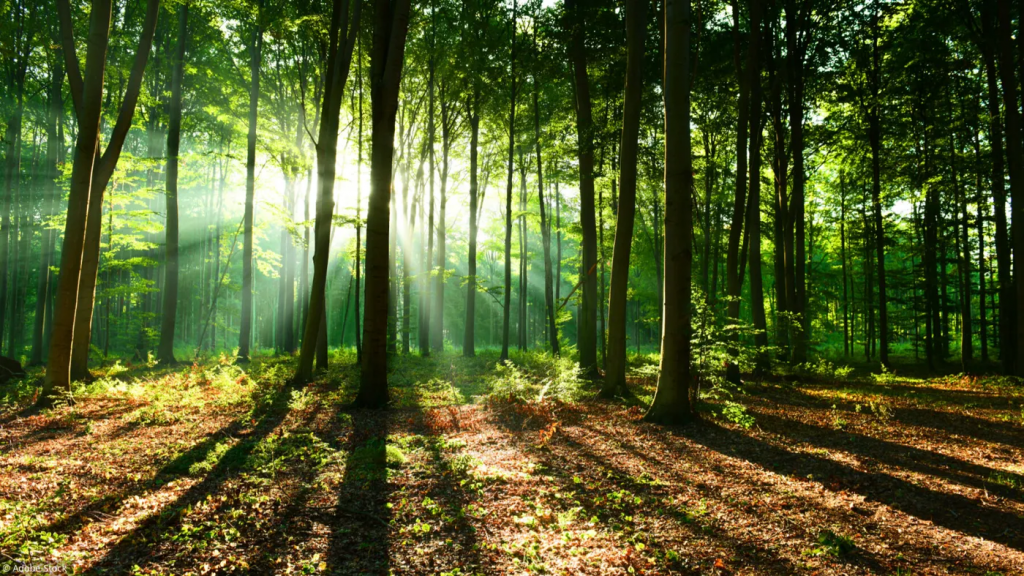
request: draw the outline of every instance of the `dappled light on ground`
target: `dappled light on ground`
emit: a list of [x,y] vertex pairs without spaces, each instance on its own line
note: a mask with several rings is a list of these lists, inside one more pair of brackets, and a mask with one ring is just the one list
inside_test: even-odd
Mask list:
[[[106,377],[80,390],[78,405],[33,413],[16,401],[0,411],[0,550],[17,562],[45,562],[95,574],[506,574],[1016,574],[1024,570],[1024,394],[998,380],[955,378],[910,381],[838,380],[833,382],[753,384],[703,408],[701,421],[680,429],[642,423],[642,405],[602,401],[565,366],[524,354],[513,368],[494,369],[494,358],[468,360],[444,355],[434,359],[407,358],[393,368],[393,407],[387,411],[350,411],[358,375],[351,356],[338,356],[334,369],[303,389],[288,385],[289,360],[257,360],[245,370],[215,362],[172,370],[134,370]],[[647,398],[653,384],[641,368],[631,380],[636,398]]]

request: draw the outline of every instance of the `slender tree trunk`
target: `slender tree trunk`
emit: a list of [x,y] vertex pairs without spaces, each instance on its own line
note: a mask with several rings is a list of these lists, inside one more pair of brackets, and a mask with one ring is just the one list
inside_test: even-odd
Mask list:
[[846,241],[846,214],[847,216],[846,204],[845,173],[840,172],[840,241],[843,290],[842,301],[843,326],[844,342],[844,358],[848,358],[850,354],[851,343],[850,341],[849,318],[848,273],[847,268]]
[[749,158],[749,198],[747,204],[747,225],[749,237],[750,296],[756,353],[755,375],[761,377],[769,371],[770,365],[767,354],[764,350],[767,346],[767,333],[761,260],[760,177],[761,169],[762,123],[762,106],[760,74],[761,15],[762,9],[760,0],[751,0],[750,5],[750,56],[748,63],[750,79],[749,84],[751,112],[749,117],[750,129]]
[[538,198],[541,222],[544,268],[545,311],[544,316],[547,327],[547,334],[552,353],[556,356],[560,354],[555,316],[555,308],[557,304],[554,298],[552,283],[553,279],[550,249],[550,216],[546,209],[546,203],[544,197],[544,187],[540,138],[539,88],[538,79],[534,76],[534,118],[535,142],[538,182]]
[[961,368],[964,373],[968,373],[968,368],[973,360],[973,342],[971,308],[971,277],[969,247],[969,228],[967,210],[966,192],[961,186],[957,162],[955,138],[950,137],[951,151],[951,167],[954,196],[954,201],[961,217],[957,227],[958,264],[959,287],[961,311],[961,328],[960,332],[961,340]]
[[[1018,255],[1024,254],[1024,177],[1024,159],[1022,155],[1021,124],[1017,95],[1017,80],[1014,73],[1014,58],[1011,40],[1010,0],[998,0],[998,16],[999,70],[1002,81],[1005,119],[1006,151],[1008,162],[1012,209],[1010,234],[1013,239],[1013,252]],[[1008,339],[1000,342],[1001,348],[1010,352],[1003,354],[1005,367],[1011,363],[1015,375],[1024,377],[1024,361],[1014,361],[1024,353],[1024,317],[1024,282],[1015,276],[1012,282],[1012,291],[1007,290],[1008,299],[999,303],[1005,308],[1001,311],[1013,324],[1013,329],[1005,331]],[[1002,269],[1000,269],[1001,281],[1010,282],[1009,273],[1004,281]]]
[[[307,319],[303,333],[299,362],[295,377],[296,382],[305,383],[312,377],[314,359],[320,368],[326,369],[326,349],[320,343],[326,344],[326,288],[334,204],[333,198],[339,126],[339,115],[360,21],[362,0],[355,0],[355,8],[350,12],[348,0],[334,0],[329,35],[329,50],[323,86],[320,121],[317,144],[318,190],[314,231],[315,244],[313,260],[314,268],[310,289]],[[375,295],[384,306],[380,319],[384,332],[380,336],[380,345],[386,345],[387,267],[387,231],[388,221],[386,213],[384,217],[385,236],[384,253],[378,257],[384,266],[384,283],[373,288],[384,293]],[[384,193],[390,188],[390,157],[388,157],[389,172]]]
[[429,60],[428,95],[429,104],[428,125],[429,180],[429,212],[427,224],[424,231],[427,237],[427,251],[420,298],[420,303],[422,322],[419,341],[420,353],[422,357],[429,357],[430,353],[431,323],[431,294],[433,266],[435,189],[435,152],[434,148],[435,138],[435,107],[434,92],[435,70],[433,47],[436,30],[436,24],[433,20],[437,14],[432,10],[431,54]]
[[889,368],[888,345],[889,334],[885,261],[885,235],[881,201],[880,162],[881,164],[881,122],[880,113],[881,103],[880,99],[881,65],[878,32],[877,2],[876,12],[873,16],[872,71],[871,83],[872,87],[872,101],[869,119],[869,135],[872,154],[872,199],[875,224],[875,233],[879,316],[879,359],[883,367]]
[[178,10],[178,30],[176,54],[172,79],[172,91],[169,112],[166,175],[166,262],[160,338],[157,355],[159,361],[170,364],[175,362],[174,349],[175,326],[178,302],[179,258],[178,231],[178,186],[179,154],[182,110],[182,87],[187,37],[188,4],[182,4]]
[[511,81],[507,173],[504,256],[505,260],[504,289],[504,302],[502,336],[502,347],[499,362],[507,361],[509,357],[509,345],[511,294],[512,290],[511,277],[512,196],[513,188],[515,137],[515,122],[517,83],[516,72],[516,45],[517,0],[513,0],[513,11],[510,25],[511,41],[510,39]]
[[594,272],[597,264],[597,245],[595,215],[594,162],[593,153],[594,125],[592,117],[589,80],[586,59],[584,10],[577,4],[577,0],[566,0],[566,8],[572,19],[570,54],[575,81],[576,121],[580,183],[580,223],[582,230],[582,257],[580,270],[582,286],[582,303],[578,328],[579,363],[586,378],[597,377],[597,284]]
[[469,235],[467,271],[468,277],[466,303],[466,315],[463,346],[463,354],[466,358],[475,356],[475,328],[477,281],[477,242],[478,226],[477,217],[479,198],[478,168],[479,124],[480,120],[479,109],[480,89],[474,86],[470,111],[470,140]]
[[977,207],[976,222],[978,242],[978,259],[980,340],[982,361],[987,363],[989,359],[988,346],[988,333],[986,303],[986,272],[985,237],[984,222],[987,217],[987,211],[982,182],[983,177],[979,133],[975,131],[974,138],[974,145],[976,164],[975,198]]
[[1012,346],[1008,345],[1014,338],[1014,305],[1013,284],[1010,272],[1011,265],[1010,240],[1007,224],[1007,194],[1004,176],[1005,172],[1004,153],[1002,146],[1002,120],[999,115],[999,82],[995,64],[996,42],[991,2],[981,2],[981,20],[983,41],[979,44],[985,65],[985,76],[987,91],[988,121],[988,139],[992,171],[990,178],[992,190],[992,205],[995,218],[995,262],[999,280],[996,290],[999,298],[998,317],[998,327],[999,359],[1002,364],[1002,372],[1012,375],[1014,368],[1014,355]]
[[[361,38],[357,38],[359,48],[357,68],[358,112],[358,152],[357,175],[356,229],[355,266],[355,306],[354,321],[357,362],[361,362],[362,357],[361,302],[361,266],[362,236],[363,224],[361,218],[362,192],[364,115],[363,106],[363,55]],[[308,201],[307,203],[307,222],[308,220]],[[307,246],[308,244],[308,227],[307,229]]]
[[637,164],[642,92],[642,71],[647,20],[646,15],[648,3],[643,0],[628,0],[626,6],[627,62],[622,125],[619,149],[619,183],[615,235],[612,258],[610,289],[608,308],[608,342],[606,378],[601,393],[608,398],[628,394],[626,383],[626,314],[631,250],[636,212]]
[[433,349],[437,351],[443,351],[444,345],[444,297],[446,278],[446,221],[447,183],[449,172],[450,151],[452,143],[451,126],[451,105],[446,96],[445,84],[441,84],[442,158],[440,178],[440,194],[438,206],[437,244],[437,276],[435,280],[434,299],[435,319],[431,326],[433,331],[432,344]]
[[[50,353],[40,401],[44,404],[51,403],[58,390],[70,394],[70,370],[78,291],[94,165],[99,143],[99,133],[106,54],[108,46],[111,15],[111,4],[109,0],[94,0],[91,11],[85,67],[86,74],[79,76],[75,108],[78,119],[78,132],[70,184],[68,208],[61,254],[61,261]],[[69,5],[66,0],[57,3],[62,15],[61,22],[62,36],[70,40],[72,36]],[[64,46],[66,63],[78,71],[78,60],[74,50],[68,51],[69,46]]]
[[519,275],[517,330],[517,344],[520,351],[525,351],[527,344],[527,303],[528,281],[527,277],[528,261],[528,253],[526,239],[525,213],[527,206],[526,171],[526,163],[522,146],[519,151],[520,188],[519,215],[517,224],[519,235]]
[[691,395],[695,391],[690,371],[692,232],[692,206],[690,194],[692,182],[692,167],[690,133],[690,8],[688,0],[664,0],[665,12],[664,51],[665,155],[665,187],[666,191],[664,319],[661,346],[661,361],[658,385],[654,400],[645,418],[650,421],[665,423],[679,423],[691,419]]
[[[561,288],[562,241],[562,232],[560,214],[561,197],[560,197],[558,180],[555,180],[555,191],[556,225],[556,253],[555,301],[557,306],[561,306],[561,298],[560,294]],[[557,321],[557,309],[556,311],[556,323]]]
[[371,156],[371,192],[367,217],[366,280],[366,317],[363,340],[365,348],[362,359],[360,388],[355,405],[374,408],[384,407],[388,401],[386,337],[387,289],[387,258],[389,203],[395,123],[409,16],[409,0],[374,0],[373,46],[371,60],[372,141]]
[[248,361],[252,330],[253,284],[253,236],[257,122],[263,37],[263,10],[264,0],[258,0],[256,20],[249,49],[250,63],[250,75],[246,175],[246,188],[243,231],[242,279],[241,312],[239,330],[239,347],[238,358],[242,361]]
[[[736,166],[735,191],[726,262],[727,304],[728,323],[734,325],[738,322],[740,313],[741,279],[741,261],[740,246],[744,232],[743,225],[746,212],[747,143],[749,116],[749,73],[745,73],[740,54],[739,8],[738,3],[733,0],[734,58],[737,80],[739,85],[738,106],[738,117],[736,137]],[[729,350],[729,359],[725,378],[732,383],[740,383],[739,367],[736,358],[737,351],[734,343]],[[750,65],[750,58],[748,54],[746,67]],[[732,335],[729,340],[735,342],[736,336]]]

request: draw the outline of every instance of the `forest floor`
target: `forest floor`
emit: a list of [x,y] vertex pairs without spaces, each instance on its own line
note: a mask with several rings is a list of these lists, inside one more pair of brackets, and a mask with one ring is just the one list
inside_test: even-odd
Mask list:
[[561,369],[537,354],[520,357],[521,370],[495,370],[493,355],[477,359],[402,357],[392,364],[392,408],[385,412],[350,410],[357,379],[352,356],[332,358],[336,367],[305,388],[289,387],[291,360],[257,359],[244,372],[223,359],[175,369],[112,367],[104,377],[78,391],[76,405],[35,412],[25,383],[0,388],[0,567],[59,565],[69,573],[124,574],[622,574],[1024,574],[1024,390],[998,378],[949,377],[925,380],[892,376],[751,384],[730,399],[710,400],[698,422],[677,429],[642,423],[643,404],[653,392],[652,370],[637,367],[631,380],[637,401],[598,401],[588,387],[573,392]]

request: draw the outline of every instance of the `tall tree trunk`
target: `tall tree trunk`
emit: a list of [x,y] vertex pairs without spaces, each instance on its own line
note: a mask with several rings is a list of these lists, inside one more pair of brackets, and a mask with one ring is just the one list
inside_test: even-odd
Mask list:
[[246,169],[246,188],[243,231],[242,279],[241,312],[239,330],[239,360],[248,362],[252,328],[253,268],[253,236],[257,122],[263,37],[263,12],[264,0],[258,0],[256,19],[251,42],[249,47],[250,65],[249,104]]
[[421,324],[419,345],[421,357],[429,357],[430,353],[431,323],[431,294],[433,263],[434,233],[435,181],[434,173],[435,167],[435,124],[434,120],[435,102],[434,84],[435,78],[434,49],[434,36],[436,32],[436,12],[432,10],[431,52],[429,57],[428,92],[429,108],[428,121],[429,183],[429,212],[427,224],[424,231],[427,237],[427,251],[421,290],[420,292]]
[[557,329],[555,318],[555,302],[552,283],[553,279],[550,249],[550,215],[546,209],[546,205],[544,197],[544,187],[540,138],[539,88],[538,79],[534,76],[534,118],[535,142],[538,182],[538,198],[541,222],[544,265],[545,310],[544,317],[547,327],[547,334],[552,353],[556,356],[560,354]]
[[1003,119],[1000,114],[1000,104],[999,75],[996,64],[996,55],[999,45],[995,38],[993,2],[981,2],[982,33],[985,40],[981,45],[986,72],[988,118],[989,122],[987,139],[990,144],[992,201],[994,210],[996,263],[998,272],[998,326],[999,356],[1004,374],[1012,374],[1014,354],[1011,344],[1014,338],[1014,299],[1011,272],[1011,258],[1006,209],[1006,193],[1004,175]]
[[182,110],[182,87],[187,36],[188,3],[181,5],[178,10],[178,29],[177,44],[172,81],[172,91],[169,112],[166,173],[166,262],[160,337],[157,353],[158,360],[165,363],[174,363],[174,342],[178,300],[179,260],[178,229],[178,186],[179,154]]
[[477,216],[479,200],[478,167],[479,126],[480,119],[479,108],[480,91],[478,87],[474,86],[470,111],[470,137],[469,238],[468,247],[466,313],[463,347],[463,354],[466,358],[475,356],[475,327],[477,283],[477,243],[478,225]]
[[586,59],[584,10],[577,4],[577,0],[566,0],[566,8],[572,18],[570,49],[574,79],[580,184],[580,225],[582,229],[582,257],[580,270],[582,286],[582,303],[578,328],[578,340],[579,362],[585,377],[592,378],[597,376],[597,284],[594,272],[597,264],[597,246],[595,216],[594,160],[593,155],[594,126],[592,116],[589,82]]
[[763,279],[761,269],[761,247],[760,190],[762,131],[762,103],[760,74],[761,14],[762,8],[760,0],[750,0],[750,56],[748,62],[750,100],[749,187],[749,198],[747,204],[747,224],[749,240],[750,296],[756,353],[755,375],[762,376],[769,372],[770,366],[767,354],[764,350],[767,346],[767,329],[764,302]]
[[810,325],[807,307],[805,275],[805,232],[804,227],[805,207],[804,128],[804,69],[803,47],[799,42],[801,31],[797,28],[802,16],[798,12],[796,0],[786,0],[785,9],[790,119],[790,151],[793,163],[791,204],[788,211],[792,224],[793,259],[788,261],[789,269],[786,276],[793,278],[793,288],[790,292],[792,299],[788,308],[794,316],[793,322],[794,328],[791,338],[792,346],[792,362],[797,363],[806,362]]
[[871,77],[872,99],[869,120],[869,134],[872,157],[872,199],[875,224],[875,233],[878,295],[879,317],[879,361],[884,368],[890,368],[888,353],[888,338],[889,334],[885,261],[885,235],[881,201],[880,165],[881,159],[881,122],[880,113],[881,103],[880,99],[881,65],[879,45],[879,25],[876,1],[875,13],[872,18],[873,37],[872,42],[872,73]]
[[[1024,159],[1022,155],[1021,124],[1017,95],[1017,79],[1014,73],[1014,56],[1011,41],[1011,29],[1010,0],[998,0],[997,31],[999,47],[999,70],[1002,82],[1005,120],[1006,152],[1008,162],[1012,211],[1011,215],[1012,227],[1010,234],[1013,239],[1013,253],[1019,255],[1024,254],[1024,181]],[[1007,290],[1008,299],[1000,301],[1000,305],[1005,307],[1001,312],[1014,326],[1005,333],[1011,339],[1000,341],[1000,347],[1010,353],[1003,353],[1004,369],[1011,367],[1013,375],[1024,376],[1024,361],[1014,361],[1024,353],[1024,317],[1024,283],[1015,275],[1012,281],[1012,291]],[[1000,273],[1001,282],[1011,282],[1009,273],[1004,280],[1002,267]]]
[[434,302],[435,318],[431,326],[433,333],[431,340],[433,349],[437,351],[443,351],[444,345],[444,297],[446,278],[446,222],[447,182],[449,174],[450,158],[450,152],[452,143],[451,124],[452,104],[446,96],[446,85],[442,82],[441,91],[442,148],[442,159],[440,175],[440,193],[438,205],[437,244],[437,275],[435,279]]
[[513,0],[513,10],[510,25],[511,38],[510,43],[510,58],[511,62],[510,81],[511,85],[510,90],[509,134],[508,149],[505,221],[504,266],[504,303],[502,333],[502,348],[499,359],[499,363],[509,359],[509,344],[511,295],[512,289],[511,276],[512,201],[514,166],[516,97],[517,89],[516,66],[516,26],[518,5],[517,0]]
[[[357,175],[356,230],[355,263],[355,304],[354,321],[357,362],[361,362],[362,356],[361,305],[361,266],[362,236],[363,224],[361,220],[363,157],[364,128],[363,95],[363,55],[361,38],[357,38],[359,48],[357,68],[358,114],[358,152]],[[307,222],[309,217],[307,200]],[[307,247],[308,245],[308,226],[307,228]]]
[[[295,382],[308,382],[312,375],[314,359],[320,368],[326,368],[324,351],[318,342],[326,339],[326,287],[334,205],[333,198],[339,127],[339,115],[360,21],[363,0],[355,0],[355,6],[350,15],[349,0],[334,0],[329,31],[329,51],[323,83],[320,123],[316,145],[317,154],[318,190],[314,228],[315,245],[313,258],[314,270],[310,289],[307,319],[303,333],[299,362],[295,377]],[[379,321],[384,323],[380,341],[381,346],[386,345],[387,263],[387,231],[388,221],[386,213],[384,219],[385,234],[384,253],[378,257],[384,266],[384,283],[373,288],[384,293],[375,295],[384,305]],[[384,193],[387,194],[390,183],[390,160],[389,156],[389,172]]]
[[[78,127],[74,161],[70,183],[68,208],[61,254],[61,260],[50,352],[40,402],[44,404],[51,403],[57,391],[70,394],[70,368],[78,293],[94,164],[99,145],[100,122],[106,53],[108,47],[111,16],[111,0],[94,0],[91,9],[84,78],[79,71],[77,79],[72,81]],[[57,3],[61,14],[62,36],[65,40],[64,55],[68,69],[78,71],[79,62],[74,49],[70,7],[67,0],[61,0]]]
[[626,382],[626,311],[631,253],[636,207],[638,141],[642,103],[642,73],[645,39],[647,2],[643,0],[628,0],[626,5],[627,61],[622,124],[619,149],[619,187],[608,306],[608,335],[607,368],[602,393],[606,397],[622,396],[628,393]]
[[794,287],[794,281],[790,274],[792,267],[787,264],[792,261],[793,250],[792,235],[792,221],[789,215],[789,202],[787,189],[788,175],[788,158],[786,152],[786,136],[782,118],[782,93],[783,76],[778,71],[782,57],[777,54],[775,36],[780,14],[774,14],[770,21],[768,40],[768,54],[766,58],[768,63],[769,101],[773,137],[772,166],[774,178],[773,219],[775,288],[776,304],[776,338],[780,356],[784,358],[790,358],[789,326],[792,321],[789,306],[794,297],[790,292]]
[[848,358],[850,354],[851,343],[849,324],[849,310],[848,279],[846,247],[846,229],[845,225],[847,212],[846,203],[845,173],[840,172],[840,250],[841,260],[843,289],[842,294],[842,303],[844,346],[844,358]]
[[974,133],[974,144],[976,167],[975,199],[977,208],[976,221],[978,244],[979,311],[981,355],[982,362],[989,362],[988,343],[988,333],[986,305],[986,271],[985,236],[984,223],[987,217],[987,212],[982,183],[983,178],[982,165],[979,137],[980,130]]
[[961,349],[961,370],[966,373],[973,359],[973,342],[971,308],[971,278],[969,246],[969,226],[968,221],[966,192],[961,185],[957,162],[956,144],[955,138],[951,136],[951,167],[954,196],[954,201],[960,214],[959,222],[956,230],[958,250],[958,268],[961,315],[960,345]]
[[409,16],[409,0],[375,0],[373,39],[371,58],[372,146],[371,153],[371,192],[367,217],[366,278],[366,312],[363,341],[365,347],[362,360],[360,389],[354,404],[360,406],[374,408],[384,407],[388,401],[386,337],[387,289],[387,259],[389,203],[395,123]]
[[527,208],[526,163],[523,148],[519,146],[520,193],[519,214],[517,225],[519,234],[519,275],[517,330],[517,344],[520,351],[525,351],[527,344],[527,315],[528,281],[527,275],[528,265],[528,254],[526,234],[525,213]]
[[[734,60],[739,87],[738,104],[738,116],[736,138],[736,166],[735,191],[727,253],[726,272],[727,294],[727,314],[729,324],[737,324],[740,315],[741,277],[741,262],[740,247],[744,232],[743,225],[746,212],[747,143],[749,116],[749,73],[745,73],[744,66],[741,62],[739,18],[739,4],[734,0],[732,5],[734,36]],[[737,351],[734,344],[729,349],[729,359],[725,378],[732,383],[740,383],[739,368],[736,357]],[[735,342],[736,337],[734,331],[729,340]],[[749,52],[746,67],[750,65]]]
[[664,316],[661,346],[661,361],[658,385],[654,400],[645,418],[650,421],[665,423],[680,423],[691,419],[691,393],[694,389],[690,369],[692,234],[692,206],[690,192],[692,181],[692,166],[690,132],[690,0],[664,0],[665,12],[664,51],[665,157],[666,212],[665,217],[665,261]]
[[[560,294],[561,288],[562,240],[562,232],[560,214],[561,197],[559,191],[559,183],[556,178],[554,185],[555,189],[556,229],[556,253],[555,302],[560,307],[561,298]],[[556,323],[557,321],[557,308],[556,310]]]

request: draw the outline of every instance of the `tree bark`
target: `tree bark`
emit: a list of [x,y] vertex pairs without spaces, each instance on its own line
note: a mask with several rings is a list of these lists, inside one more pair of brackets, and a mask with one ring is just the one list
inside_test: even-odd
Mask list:
[[62,34],[71,44],[64,46],[64,55],[68,69],[78,71],[77,81],[71,80],[78,120],[78,132],[69,191],[69,201],[61,254],[61,262],[50,352],[40,402],[44,404],[52,403],[59,388],[62,393],[71,394],[70,368],[79,284],[94,166],[99,143],[100,122],[106,53],[108,47],[111,16],[111,0],[94,0],[91,8],[85,70],[88,74],[82,77],[75,51],[68,0],[59,0],[59,6]]
[[[334,203],[333,199],[339,127],[339,114],[360,22],[362,0],[355,0],[355,6],[350,15],[350,0],[334,0],[329,31],[329,50],[323,86],[320,122],[316,147],[317,154],[318,188],[314,229],[315,246],[313,259],[314,269],[310,288],[308,312],[302,340],[299,362],[295,377],[295,382],[306,383],[312,376],[314,359],[321,368],[326,368],[323,350],[318,341],[326,338],[326,287]],[[384,322],[385,332],[379,341],[386,346],[387,264],[386,232],[382,262],[385,267],[384,284],[373,288],[383,292],[383,297],[376,295],[385,305],[380,321]],[[384,228],[389,224],[385,213]]]
[[888,353],[888,338],[889,334],[885,261],[885,239],[884,222],[882,214],[880,173],[881,151],[880,85],[881,79],[881,65],[878,32],[879,26],[876,2],[875,12],[872,18],[873,37],[872,42],[872,73],[871,77],[872,99],[869,115],[869,134],[872,157],[872,200],[874,216],[879,316],[879,359],[882,366],[886,369],[890,368]]
[[[1011,215],[1012,227],[1010,234],[1013,239],[1013,252],[1018,255],[1024,254],[1024,171],[1024,159],[1022,155],[1021,124],[1017,95],[1017,79],[1014,73],[1014,56],[1011,41],[1010,0],[998,0],[997,31],[999,47],[999,72],[1002,80],[1007,161],[1009,174],[1012,211]],[[1012,281],[1012,287],[1006,294],[1012,297],[1001,301],[1001,315],[1010,320],[1014,327],[1005,333],[1011,339],[1000,341],[1000,348],[1009,352],[1003,353],[1004,369],[1011,368],[1014,375],[1024,376],[1024,361],[1014,361],[1024,353],[1024,317],[1024,304],[1024,283],[1015,275]],[[1009,273],[1004,281],[1002,267],[1000,273],[1002,282],[1010,282]]]
[[548,340],[553,355],[557,356],[560,354],[557,329],[555,318],[555,303],[552,283],[553,279],[550,252],[550,216],[547,211],[544,196],[543,166],[540,139],[539,84],[536,75],[534,81],[534,118],[535,142],[538,182],[538,197],[541,225],[544,265],[544,277],[545,309],[544,318],[547,325]]
[[765,376],[770,369],[769,359],[765,350],[767,346],[767,329],[764,302],[763,279],[761,270],[760,189],[762,134],[762,104],[760,74],[761,14],[762,8],[760,0],[750,0],[750,56],[748,64],[750,100],[749,187],[747,222],[749,241],[749,262],[751,310],[754,330],[755,358],[755,375],[759,377]]
[[582,229],[582,257],[580,270],[582,286],[582,302],[578,327],[578,340],[579,362],[585,378],[597,378],[597,284],[594,269],[597,263],[597,252],[593,149],[594,129],[592,116],[589,81],[586,59],[584,10],[577,4],[577,0],[566,0],[566,8],[572,18],[571,27],[570,55],[574,76],[575,91],[577,146],[580,181],[580,225]]
[[622,396],[628,393],[626,382],[626,311],[631,253],[636,206],[638,144],[642,101],[642,74],[645,38],[647,2],[643,0],[627,0],[626,7],[627,57],[622,126],[619,149],[619,186],[616,213],[616,224],[612,260],[608,308],[608,334],[607,367],[602,393],[606,397]]
[[387,258],[389,206],[395,122],[409,16],[409,0],[375,0],[375,6],[371,63],[372,140],[371,159],[371,192],[367,217],[366,278],[366,313],[363,336],[364,350],[362,361],[360,388],[355,403],[358,407],[383,408],[388,402],[386,335],[387,293]]
[[788,260],[787,278],[793,278],[793,288],[789,291],[792,298],[788,308],[794,316],[792,323],[794,327],[791,335],[792,351],[791,362],[798,363],[806,362],[810,326],[806,303],[805,262],[805,235],[804,224],[805,214],[804,121],[804,105],[803,48],[798,42],[800,14],[798,13],[796,0],[786,0],[785,9],[790,123],[790,151],[793,165],[792,170],[791,204],[788,210],[792,228],[793,258]]
[[177,44],[172,81],[172,91],[169,112],[166,179],[166,262],[160,337],[157,354],[159,362],[175,364],[174,349],[175,326],[178,301],[179,260],[178,229],[178,186],[179,154],[182,110],[182,86],[187,39],[188,3],[180,5],[178,12],[178,29]]
[[[738,321],[740,313],[741,279],[741,265],[740,245],[744,235],[743,226],[746,210],[747,142],[749,114],[749,73],[745,73],[740,54],[739,8],[738,3],[733,1],[734,57],[737,80],[739,85],[737,130],[736,135],[736,165],[735,190],[726,261],[727,307],[728,322],[734,326]],[[736,384],[740,381],[739,367],[735,357],[737,353],[736,347],[733,343],[728,350],[729,358],[725,379]],[[736,337],[734,332],[729,336],[730,342],[735,342]],[[748,53],[748,68],[750,58]]]
[[1014,355],[1011,344],[1014,339],[1014,300],[1011,270],[1011,258],[1006,209],[1006,204],[1003,122],[1000,113],[999,75],[996,64],[996,54],[998,47],[994,25],[994,15],[991,10],[993,2],[981,2],[982,35],[986,40],[980,44],[986,71],[987,93],[987,105],[989,124],[988,138],[991,156],[991,181],[995,226],[995,245],[998,276],[998,287],[996,291],[999,298],[998,319],[999,356],[1004,374],[1012,374]]
[[466,314],[463,344],[463,354],[466,358],[475,356],[475,325],[477,285],[477,242],[478,228],[477,215],[479,199],[478,168],[479,126],[480,119],[479,110],[480,89],[474,86],[470,110],[470,150],[469,221],[469,240],[468,245]]
[[510,25],[511,38],[510,43],[510,58],[511,62],[510,81],[511,85],[510,90],[509,136],[508,147],[506,201],[505,213],[504,274],[504,298],[502,336],[502,348],[499,359],[499,363],[509,359],[509,344],[511,297],[512,288],[511,279],[512,194],[513,190],[515,139],[515,122],[517,83],[516,72],[516,52],[515,48],[517,12],[518,5],[517,0],[513,0],[513,10]]
[[692,181],[692,166],[690,134],[690,11],[689,0],[664,0],[665,12],[664,51],[665,157],[666,210],[665,215],[665,289],[660,374],[654,400],[644,419],[665,424],[684,423],[692,418],[691,403],[692,380],[690,370],[692,234],[692,206],[690,192]]
[[239,330],[239,346],[238,359],[243,362],[248,361],[252,327],[253,254],[254,199],[258,105],[260,88],[260,74],[263,38],[263,12],[264,0],[258,0],[256,21],[249,50],[250,60],[250,79],[246,171],[246,188],[243,231],[243,256],[241,311]]

